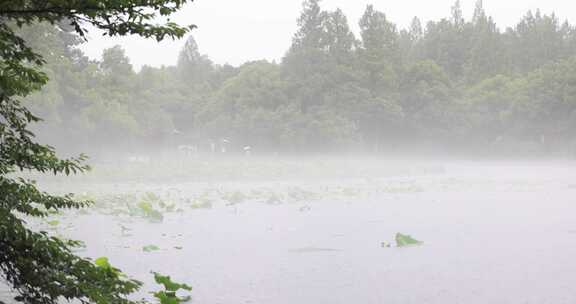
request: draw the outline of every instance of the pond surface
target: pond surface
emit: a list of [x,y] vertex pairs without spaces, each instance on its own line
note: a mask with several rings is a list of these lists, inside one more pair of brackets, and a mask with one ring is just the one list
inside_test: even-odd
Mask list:
[[[365,190],[362,195],[278,204],[251,202],[166,214],[162,223],[153,223],[140,218],[92,214],[62,219],[73,229],[62,229],[61,233],[69,237],[85,240],[88,248],[80,254],[92,257],[108,256],[113,264],[132,276],[146,281],[145,290],[154,290],[150,270],[172,275],[175,280],[193,284],[193,303],[227,304],[248,303],[302,304],[333,303],[418,303],[463,303],[470,304],[501,303],[576,303],[576,163],[455,163],[445,165],[443,173],[356,181],[330,181],[331,186],[353,184]],[[409,234],[424,243],[420,246],[401,248],[382,248],[382,242],[393,243],[396,232]],[[199,184],[150,185],[146,187],[193,193]],[[412,184],[403,191],[372,191],[390,184]],[[263,186],[252,184],[222,184],[217,187],[247,188]],[[160,250],[145,253],[142,247],[155,244]],[[301,187],[315,187],[309,180]]]

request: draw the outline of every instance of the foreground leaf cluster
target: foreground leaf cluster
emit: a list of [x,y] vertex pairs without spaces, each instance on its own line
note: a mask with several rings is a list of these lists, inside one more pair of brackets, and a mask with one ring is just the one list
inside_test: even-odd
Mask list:
[[87,201],[81,202],[73,200],[71,196],[54,196],[39,190],[33,181],[17,177],[24,171],[67,175],[84,172],[90,168],[84,164],[86,156],[68,159],[59,159],[54,148],[35,142],[34,135],[29,129],[30,124],[41,121],[19,101],[47,83],[48,77],[40,69],[45,60],[17,34],[16,30],[24,26],[43,22],[51,24],[72,27],[72,31],[81,36],[86,34],[85,26],[90,25],[105,31],[107,35],[119,35],[136,34],[161,40],[166,37],[179,38],[190,29],[169,22],[162,25],[153,24],[152,20],[158,16],[168,16],[181,8],[187,0],[55,0],[39,1],[17,0],[0,0],[0,276],[17,294],[16,301],[34,304],[52,304],[64,299],[78,301],[82,303],[133,303],[127,297],[141,286],[140,282],[127,278],[103,260],[93,261],[75,255],[71,250],[81,242],[62,240],[47,233],[34,231],[27,226],[26,219],[30,217],[46,217],[57,210],[83,208],[91,203]]

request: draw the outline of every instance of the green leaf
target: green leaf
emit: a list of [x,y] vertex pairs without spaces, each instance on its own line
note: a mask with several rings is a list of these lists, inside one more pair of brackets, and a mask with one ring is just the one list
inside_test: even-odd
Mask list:
[[168,291],[175,292],[181,289],[189,291],[193,290],[191,289],[193,288],[185,284],[176,283],[171,280],[170,276],[165,276],[158,273],[154,272],[154,276],[156,283],[161,284],[163,285],[167,292]]
[[151,252],[160,250],[160,248],[158,246],[154,245],[146,245],[148,246],[144,246],[143,249],[144,252]]
[[99,267],[107,269],[111,269],[112,267],[110,263],[109,264],[109,259],[106,257],[99,257],[101,258],[97,258],[94,263]]
[[50,220],[52,221],[48,221],[47,224],[51,226],[58,226],[60,223],[60,221],[56,220]]
[[168,294],[168,293],[164,291],[160,291],[153,294],[158,299],[160,300],[160,304],[177,304],[181,303],[180,299],[174,295]]
[[[55,304],[63,301],[89,303],[117,303],[132,304],[129,295],[135,292],[142,284],[137,281],[128,279],[105,258],[99,258],[94,261],[75,255],[73,249],[79,243],[49,236],[47,232],[37,232],[30,228],[24,218],[35,217],[46,217],[61,210],[87,207],[91,202],[76,201],[70,196],[57,196],[41,191],[34,182],[13,176],[23,172],[66,175],[84,172],[90,168],[84,164],[85,156],[61,160],[53,147],[37,143],[29,125],[42,120],[33,114],[21,100],[44,87],[55,70],[65,70],[70,74],[65,78],[74,82],[75,75],[72,66],[62,66],[55,69],[43,65],[47,62],[39,52],[46,53],[49,59],[68,60],[73,57],[59,53],[55,44],[63,43],[63,49],[73,50],[74,42],[58,41],[77,34],[85,38],[85,27],[92,25],[110,36],[134,34],[159,40],[166,37],[180,38],[188,31],[188,27],[182,27],[170,22],[159,24],[151,21],[162,14],[167,17],[181,8],[189,0],[174,0],[144,1],[137,0],[83,1],[1,1],[0,42],[0,273],[1,281],[17,293],[16,301],[34,304]],[[146,215],[157,220],[163,217],[158,211],[151,210]],[[51,226],[57,226],[59,221],[53,220],[46,223]],[[35,107],[34,112],[47,112]],[[27,31],[32,32],[31,37],[23,34]],[[64,25],[69,25],[69,34]],[[41,100],[48,105],[48,100]],[[80,116],[80,111],[74,111]]]
[[423,243],[413,238],[409,235],[405,235],[400,233],[397,233],[395,237],[395,242],[396,240],[397,247],[402,247],[411,246],[420,245]]

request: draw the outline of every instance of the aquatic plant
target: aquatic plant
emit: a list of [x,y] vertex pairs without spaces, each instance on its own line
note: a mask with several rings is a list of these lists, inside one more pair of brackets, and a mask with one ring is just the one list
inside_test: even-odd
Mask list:
[[400,233],[397,233],[395,237],[395,239],[397,247],[404,247],[409,246],[420,245],[424,242],[419,241],[415,239],[409,235],[405,235]]
[[137,205],[141,215],[146,218],[154,222],[162,222],[164,218],[163,214],[159,211],[154,208],[152,204],[152,203],[146,201],[142,201]]
[[60,223],[60,221],[58,220],[49,220],[51,221],[47,221],[46,223],[51,226],[54,227],[58,226]]
[[284,201],[284,199],[282,195],[278,193],[272,192],[270,192],[266,200],[266,204],[273,205],[279,205],[283,203]]
[[179,297],[176,293],[180,290],[191,291],[192,287],[188,285],[181,283],[177,283],[171,280],[170,276],[165,276],[158,273],[154,272],[154,277],[157,284],[163,285],[164,290],[153,293],[154,297],[158,299],[161,304],[177,304],[189,301],[192,298],[189,296],[183,297]]
[[308,201],[313,200],[318,198],[318,195],[312,191],[299,188],[300,187],[293,187],[295,188],[290,188],[288,191],[288,197],[297,202],[304,201]]
[[193,209],[209,209],[213,207],[213,203],[211,199],[210,199],[206,197],[202,196],[196,198],[191,201],[190,206]]
[[240,204],[246,201],[248,198],[245,194],[239,191],[230,191],[232,192],[227,192],[223,193],[221,198],[225,201],[228,201],[227,205],[233,205]]
[[142,248],[142,250],[145,252],[151,252],[160,250],[160,248],[156,245],[147,245]]

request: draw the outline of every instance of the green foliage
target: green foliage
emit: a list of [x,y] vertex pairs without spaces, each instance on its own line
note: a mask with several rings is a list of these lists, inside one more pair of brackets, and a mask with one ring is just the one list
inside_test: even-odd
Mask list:
[[189,296],[185,297],[180,297],[176,295],[179,290],[191,291],[193,288],[185,284],[175,282],[171,280],[170,276],[164,276],[158,273],[153,273],[156,283],[162,285],[165,289],[154,293],[154,297],[155,297],[159,300],[161,304],[177,304],[189,301],[191,299]]
[[397,233],[395,237],[395,242],[396,240],[397,247],[404,247],[409,246],[420,245],[423,243],[413,238],[409,235],[405,235],[400,233]]
[[142,198],[138,204],[138,210],[142,215],[144,217],[156,222],[162,222],[164,217],[162,213],[153,206],[161,207],[165,205],[161,199],[153,193],[147,192]]
[[48,221],[47,224],[51,226],[57,226],[61,223],[57,220],[50,220],[52,221]]
[[[290,48],[280,63],[262,61],[250,62],[238,67],[214,64],[202,53],[194,37],[189,36],[179,55],[177,66],[160,68],[144,67],[136,73],[123,50],[117,46],[106,50],[101,60],[91,63],[76,47],[78,43],[71,28],[63,32],[50,25],[19,29],[23,38],[46,55],[45,73],[53,79],[42,91],[26,98],[26,105],[49,120],[36,130],[42,139],[75,152],[89,150],[95,155],[124,151],[136,154],[151,142],[155,143],[154,149],[172,149],[176,145],[194,145],[204,152],[210,151],[210,144],[225,138],[231,141],[230,150],[241,153],[244,146],[251,146],[256,153],[291,153],[354,150],[395,153],[417,147],[448,150],[456,147],[484,153],[498,152],[509,145],[523,147],[522,143],[530,143],[543,151],[556,152],[569,151],[576,137],[570,130],[576,115],[570,101],[574,96],[568,76],[576,46],[576,32],[571,24],[559,22],[556,16],[536,12],[527,14],[513,27],[503,32],[485,12],[482,2],[478,1],[472,19],[466,20],[459,4],[454,6],[450,17],[424,24],[416,17],[408,29],[400,29],[384,13],[369,5],[359,22],[359,37],[355,37],[342,10],[326,11],[318,0],[307,0],[304,4]],[[22,91],[46,79],[44,74],[28,74],[23,69],[18,76],[37,80],[13,89]],[[16,78],[5,77],[3,81],[11,82]]]
[[[22,104],[21,99],[40,89],[47,82],[49,74],[67,74],[57,67],[72,64],[82,65],[82,58],[68,46],[75,46],[74,34],[85,36],[85,26],[90,25],[100,29],[110,36],[132,34],[155,38],[161,40],[166,37],[179,38],[190,29],[169,22],[160,26],[151,22],[157,16],[168,16],[180,9],[188,1],[182,0],[139,1],[132,0],[82,1],[53,0],[43,1],[11,1],[0,1],[0,275],[17,294],[16,301],[34,304],[46,304],[57,303],[63,299],[83,303],[132,303],[127,297],[141,286],[140,282],[127,279],[101,258],[96,265],[87,259],[76,256],[71,250],[81,242],[63,240],[43,232],[32,231],[26,224],[25,217],[46,217],[55,211],[80,208],[90,205],[89,201],[81,202],[75,201],[70,195],[58,197],[38,190],[34,182],[16,177],[23,171],[67,175],[84,172],[90,168],[84,164],[85,156],[68,159],[58,159],[54,148],[36,143],[29,126],[41,120]],[[67,57],[70,61],[64,60],[53,65],[53,70],[47,73],[40,70],[45,60],[34,47],[29,45],[21,35],[30,27],[38,27],[39,32],[29,31],[28,35],[55,40],[48,48],[50,53],[54,49],[58,50],[51,59]],[[56,95],[55,87],[42,92]],[[59,31],[53,27],[59,23],[64,29]],[[59,75],[63,79],[71,75]]]
[[106,257],[99,257],[101,258],[97,258],[94,262],[95,265],[104,270],[108,272],[120,275],[122,275],[120,270],[114,267],[109,263],[109,259]]
[[238,191],[235,191],[231,192],[227,192],[222,195],[223,199],[229,203],[226,204],[230,205],[234,205],[243,203],[247,198],[242,192]]
[[159,25],[153,21],[159,16],[169,16],[181,9],[188,0],[165,0],[155,1],[114,0],[75,2],[64,0],[51,0],[42,2],[32,1],[1,1],[0,6],[0,15],[14,22],[19,27],[39,22],[47,22],[52,23],[63,20],[70,24],[79,35],[84,36],[87,32],[84,26],[88,24],[102,30],[109,36],[121,36],[133,34],[142,36],[147,38],[152,37],[160,41],[167,37],[173,38],[182,37],[192,26],[185,28],[171,22]]
[[213,204],[211,199],[204,197],[200,196],[202,197],[198,197],[193,200],[190,206],[193,209],[208,209],[212,208]]
[[151,252],[160,250],[160,248],[156,245],[147,245],[142,248],[142,250],[145,252]]
[[369,5],[360,21],[360,25],[362,40],[361,47],[358,54],[363,73],[365,74],[364,79],[366,87],[371,91],[373,95],[382,94],[387,90],[395,89],[397,82],[397,78],[401,65],[401,58],[399,40],[399,36],[395,25],[389,22],[384,13],[375,10],[373,6]]
[[[182,144],[194,144],[208,152],[210,143],[225,138],[232,140],[231,150],[239,151],[249,145],[258,153],[285,151],[289,153],[358,149],[388,152],[413,148],[412,143],[446,149],[463,146],[489,153],[501,137],[504,144],[523,141],[544,147],[538,138],[546,138],[546,149],[566,151],[574,140],[570,130],[572,113],[570,102],[555,102],[559,99],[571,100],[569,81],[557,82],[555,91],[545,90],[537,95],[532,89],[537,83],[531,75],[554,64],[568,65],[576,47],[576,37],[573,25],[559,22],[557,17],[536,12],[527,14],[517,25],[505,31],[498,28],[479,1],[471,20],[464,19],[462,10],[457,4],[449,18],[424,24],[416,17],[409,28],[401,29],[389,21],[386,14],[369,5],[360,21],[360,36],[354,37],[347,20],[341,10],[323,11],[320,1],[305,1],[292,45],[280,63],[261,61],[247,63],[239,67],[216,65],[203,55],[193,37],[189,37],[178,58],[178,66],[157,68],[145,67],[139,72],[134,71],[123,51],[118,46],[107,50],[100,61],[90,62],[76,47],[79,42],[69,25],[63,32],[48,24],[19,29],[18,34],[45,55],[44,72],[53,79],[42,91],[26,98],[26,105],[49,121],[34,129],[43,140],[76,152],[89,150],[95,156],[116,150],[137,153],[152,142],[158,150]],[[488,93],[482,90],[494,79],[506,79],[506,88]],[[553,82],[562,75],[542,72],[543,82]]]

